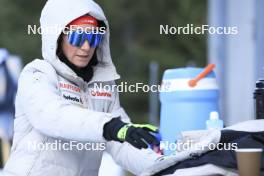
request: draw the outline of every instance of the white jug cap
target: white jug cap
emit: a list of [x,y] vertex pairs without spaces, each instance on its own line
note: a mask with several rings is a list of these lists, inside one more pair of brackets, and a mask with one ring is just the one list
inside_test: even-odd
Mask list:
[[210,120],[215,120],[219,119],[219,113],[217,111],[213,111],[211,112],[210,113]]

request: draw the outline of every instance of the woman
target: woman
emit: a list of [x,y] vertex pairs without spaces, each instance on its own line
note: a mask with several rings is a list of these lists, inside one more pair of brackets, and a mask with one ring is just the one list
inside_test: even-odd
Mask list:
[[[14,138],[11,155],[5,167],[5,173],[23,176],[84,176],[97,175],[104,149],[110,153],[116,162],[126,169],[137,175],[152,164],[159,156],[146,147],[150,144],[158,145],[158,141],[150,132],[157,132],[157,128],[151,125],[132,124],[124,111],[120,106],[118,92],[101,89],[93,85],[100,83],[110,86],[115,84],[114,80],[119,78],[111,59],[109,45],[109,32],[108,23],[102,10],[94,1],[86,0],[48,0],[42,12],[40,21],[42,30],[54,26],[61,26],[60,30],[53,33],[42,32],[42,53],[44,60],[37,59],[27,65],[20,76],[16,101],[16,115],[14,131]],[[79,147],[69,146],[73,143],[78,143]],[[96,32],[92,29],[105,28]],[[82,145],[87,148],[80,147]]]

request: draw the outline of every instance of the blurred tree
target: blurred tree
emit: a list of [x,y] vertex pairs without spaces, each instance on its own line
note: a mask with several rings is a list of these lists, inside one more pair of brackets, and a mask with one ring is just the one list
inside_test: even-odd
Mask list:
[[[201,0],[168,0],[164,1],[156,0],[146,0],[142,1],[122,0],[109,1],[103,0],[96,0],[103,8],[110,22],[111,38],[111,49],[113,59],[118,71],[122,75],[122,80],[132,84],[138,82],[148,83],[148,65],[152,60],[157,61],[160,65],[160,77],[165,69],[185,66],[190,61],[195,62],[197,66],[204,66],[206,62],[206,35],[160,35],[160,25],[179,26],[185,26],[189,24],[199,25],[206,24],[207,1]],[[41,58],[41,41],[39,35],[27,35],[27,25],[39,25],[40,12],[46,1],[26,0],[0,0],[0,24],[1,28],[0,33],[0,47],[4,47],[9,49],[13,53],[19,54],[24,59],[24,63],[28,63],[35,58]],[[135,122],[147,121],[148,105],[148,93],[138,92],[140,93],[121,93],[121,103]]]
[[41,43],[39,35],[27,35],[27,29],[28,25],[34,24],[39,25],[40,10],[46,1],[36,1],[30,0],[26,1],[22,0],[11,0],[13,1],[5,0],[0,0],[0,22],[1,26],[0,35],[1,40],[0,41],[0,47],[5,47],[11,52],[19,55],[23,57],[25,64],[37,57],[41,57]]

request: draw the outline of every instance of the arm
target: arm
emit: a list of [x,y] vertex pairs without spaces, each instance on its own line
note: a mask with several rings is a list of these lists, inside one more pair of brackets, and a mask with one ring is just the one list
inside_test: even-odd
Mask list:
[[[149,149],[138,149],[126,142],[122,143],[113,141],[111,141],[107,143],[107,151],[120,166],[136,175],[138,175],[145,169],[154,164],[155,160],[161,155],[156,154],[156,153]],[[127,115],[123,109],[120,105],[118,91],[116,94],[115,102],[111,113],[116,115],[114,116],[116,117],[120,116],[122,121],[129,123],[130,121],[129,117]]]
[[60,92],[57,88],[57,76],[53,68],[50,66],[44,66],[44,68],[38,69],[30,67],[24,70],[19,80],[17,99],[18,104],[20,104],[30,123],[35,129],[44,134],[52,137],[70,140],[89,141],[106,141],[103,137],[103,127],[105,123],[112,119],[112,114],[93,111],[75,106],[67,102],[60,96]]
[[156,154],[155,152],[150,149],[138,149],[126,142],[122,143],[112,141],[107,143],[107,151],[113,158],[117,164],[118,164],[125,169],[129,171],[135,175],[139,175],[146,169],[154,164],[155,162],[161,155]]

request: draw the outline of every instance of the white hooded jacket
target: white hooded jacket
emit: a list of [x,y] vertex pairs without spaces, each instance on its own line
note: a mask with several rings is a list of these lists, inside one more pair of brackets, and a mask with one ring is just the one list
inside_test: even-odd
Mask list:
[[[61,29],[54,33],[42,33],[42,53],[44,60],[36,59],[27,65],[23,70],[19,78],[18,89],[16,100],[16,117],[14,127],[14,138],[10,157],[4,169],[5,173],[9,175],[26,176],[91,176],[98,175],[103,149],[110,153],[116,162],[124,168],[138,175],[146,168],[153,164],[158,156],[152,150],[138,150],[128,143],[108,142],[103,138],[103,125],[115,117],[121,116],[123,121],[130,122],[129,118],[119,104],[119,99],[117,91],[104,90],[95,88],[93,84],[100,83],[104,85],[113,85],[115,80],[119,78],[111,59],[109,43],[109,27],[105,16],[101,8],[93,0],[48,0],[42,12],[40,21],[42,29],[54,26],[61,26]],[[73,20],[87,13],[104,22],[107,26],[107,31],[103,38],[102,42],[98,47],[96,52],[99,63],[94,69],[94,75],[91,81],[87,83],[56,57],[57,41],[64,26]],[[54,149],[46,147],[50,144],[58,143],[65,146],[74,141],[84,145],[90,143],[88,150],[75,148],[67,150],[58,147]],[[91,147],[91,142],[104,142],[98,145]],[[97,150],[90,150],[94,148]]]

